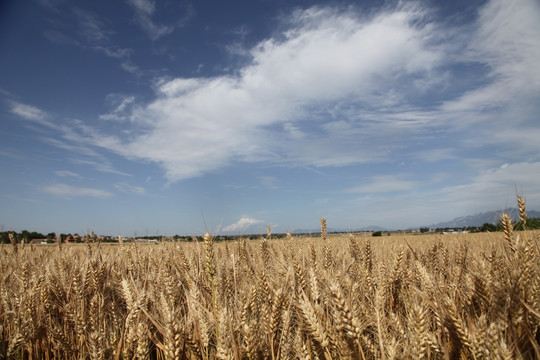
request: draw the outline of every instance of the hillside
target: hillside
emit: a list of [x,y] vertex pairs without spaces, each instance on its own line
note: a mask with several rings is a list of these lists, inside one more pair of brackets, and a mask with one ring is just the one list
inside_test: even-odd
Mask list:
[[[519,221],[519,210],[515,208],[510,208],[506,210],[499,210],[484,212],[466,216],[458,217],[448,221],[430,225],[428,227],[432,229],[441,228],[451,228],[453,227],[458,228],[480,226],[486,223],[495,224],[499,221],[501,214],[507,212],[511,217],[513,221]],[[528,218],[540,218],[540,212],[533,210],[528,212]]]

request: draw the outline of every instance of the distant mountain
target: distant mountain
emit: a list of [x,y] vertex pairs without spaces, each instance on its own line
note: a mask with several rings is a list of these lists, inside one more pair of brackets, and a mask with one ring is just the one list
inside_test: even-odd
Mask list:
[[[519,210],[515,208],[508,208],[510,209],[484,212],[466,216],[458,217],[452,220],[427,226],[432,229],[441,228],[460,228],[467,227],[482,226],[484,223],[497,224],[502,214],[506,212],[510,215],[513,221],[519,221]],[[531,210],[526,212],[529,218],[540,218],[540,211]]]
[[380,226],[372,225],[371,226],[367,226],[354,230],[354,232],[361,232],[368,231],[366,232],[373,231],[386,231],[389,229]]
[[[339,232],[360,232],[383,231],[387,231],[388,229],[379,226],[373,225],[371,226],[366,226],[361,228],[353,229],[348,229],[328,228],[327,231],[328,233]],[[302,234],[309,234],[320,233],[320,228],[316,229],[296,229],[292,231],[291,232],[291,233]]]

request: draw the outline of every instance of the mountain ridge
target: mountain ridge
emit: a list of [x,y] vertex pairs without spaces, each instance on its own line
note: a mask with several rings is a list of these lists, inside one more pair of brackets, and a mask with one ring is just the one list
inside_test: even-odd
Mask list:
[[[479,227],[486,223],[492,224],[496,225],[500,219],[502,213],[507,213],[511,217],[512,221],[519,221],[519,210],[515,208],[510,208],[505,210],[498,210],[476,213],[475,214],[457,217],[451,220],[437,223],[426,226],[431,229],[442,228],[448,228]],[[528,218],[540,218],[540,212],[533,210],[528,211]]]
[[[457,217],[451,220],[436,223],[429,225],[425,225],[414,227],[410,227],[407,229],[430,228],[428,229],[447,228],[479,227],[486,223],[496,225],[500,219],[502,213],[508,213],[513,221],[519,221],[519,210],[516,208],[509,208],[505,210],[495,210],[483,212]],[[344,232],[385,231],[394,231],[400,229],[392,229],[375,225],[372,225],[354,229],[347,229],[329,228],[327,232]],[[316,233],[320,232],[320,229],[296,229],[290,232],[293,233]],[[540,211],[532,210],[528,210],[527,213],[529,218],[540,218]]]

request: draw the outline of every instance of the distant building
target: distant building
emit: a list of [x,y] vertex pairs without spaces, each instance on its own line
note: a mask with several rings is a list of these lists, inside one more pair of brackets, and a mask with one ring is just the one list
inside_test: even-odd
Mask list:
[[32,239],[30,242],[30,244],[47,244],[47,239]]
[[139,238],[134,240],[137,242],[142,243],[158,243],[158,240],[156,239],[149,239]]
[[443,231],[442,234],[463,234],[471,232],[467,230],[459,231],[453,230],[451,229],[447,231]]

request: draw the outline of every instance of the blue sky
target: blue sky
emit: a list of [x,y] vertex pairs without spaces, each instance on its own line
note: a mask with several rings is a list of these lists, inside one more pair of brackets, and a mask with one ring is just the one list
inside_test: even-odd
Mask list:
[[468,214],[514,206],[516,189],[525,195],[529,209],[540,209],[540,3],[535,0],[448,1],[199,1],[195,2],[137,0],[77,2],[61,0],[7,1],[0,5],[0,220],[3,229],[131,235],[216,233],[265,232],[268,223],[275,233],[317,227],[320,217],[326,217],[330,228],[353,229],[372,225],[400,228],[431,224]]

